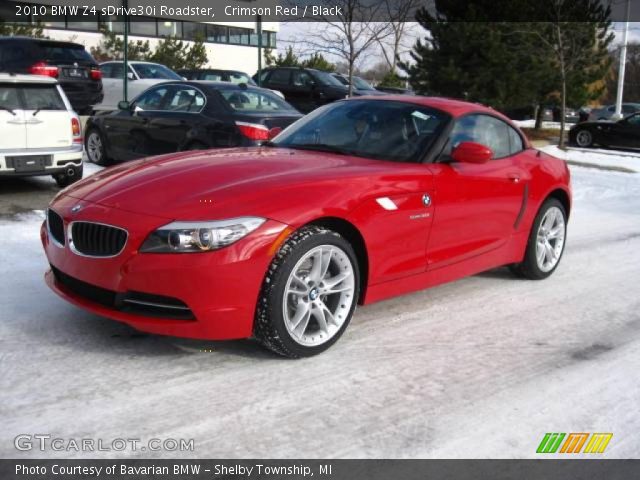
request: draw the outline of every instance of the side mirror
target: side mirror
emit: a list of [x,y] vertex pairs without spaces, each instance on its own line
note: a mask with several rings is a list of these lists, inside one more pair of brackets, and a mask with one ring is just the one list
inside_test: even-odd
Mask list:
[[270,129],[268,133],[268,139],[269,141],[276,137],[282,130],[282,128],[280,127],[274,127]]
[[488,162],[493,156],[492,150],[488,147],[482,144],[474,142],[465,141],[460,143],[453,151],[451,155],[452,159],[457,162],[462,163],[482,164]]
[[128,80],[135,80],[134,74],[132,72],[128,72],[127,75]]
[[120,101],[117,106],[119,110],[127,111],[131,109],[131,105],[130,102],[126,101]]

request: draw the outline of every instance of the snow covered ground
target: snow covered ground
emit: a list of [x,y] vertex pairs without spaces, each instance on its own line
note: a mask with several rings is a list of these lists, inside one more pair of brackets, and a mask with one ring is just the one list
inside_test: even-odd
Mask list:
[[546,432],[614,432],[604,458],[639,458],[640,390],[640,174],[612,172],[571,166],[575,198],[564,259],[552,278],[537,282],[516,279],[502,269],[359,309],[344,337],[324,355],[298,361],[280,359],[249,342],[200,342],[137,334],[124,325],[86,313],[62,301],[45,287],[42,276],[47,266],[37,235],[43,212],[33,212],[0,220],[0,256],[4,281],[0,293],[0,457],[102,458],[128,456],[161,457],[161,453],[73,452],[17,452],[12,445],[15,435],[45,433],[67,438],[195,438],[195,452],[172,455],[197,458],[270,457],[361,457],[536,458],[535,450]]
[[[514,124],[518,125],[521,128],[535,128],[535,119],[531,119],[529,120],[512,120]],[[560,130],[561,123],[559,122],[547,121],[543,121],[541,127],[544,129],[553,129]],[[570,130],[576,124],[567,122],[565,124],[565,130]]]
[[589,165],[599,167],[604,167],[610,169],[619,169],[628,170],[636,173],[640,172],[640,151],[629,150],[623,151],[607,149],[593,148],[584,148],[570,147],[565,151],[553,145],[549,145],[541,148],[539,148],[549,154],[579,165]]

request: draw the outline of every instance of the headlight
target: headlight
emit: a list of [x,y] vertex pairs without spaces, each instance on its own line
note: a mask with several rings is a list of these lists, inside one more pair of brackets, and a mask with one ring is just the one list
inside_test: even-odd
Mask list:
[[174,222],[159,228],[148,236],[139,252],[154,253],[183,253],[208,251],[218,249],[229,245],[244,237],[264,223],[266,219],[257,217],[241,217],[232,219],[217,221],[193,222]]

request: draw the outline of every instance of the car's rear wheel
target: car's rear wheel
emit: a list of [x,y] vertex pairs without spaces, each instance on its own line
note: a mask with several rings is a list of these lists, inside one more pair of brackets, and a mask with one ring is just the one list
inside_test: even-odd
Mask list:
[[107,156],[104,141],[101,132],[94,128],[87,133],[85,141],[85,148],[89,161],[98,165],[105,166],[109,164],[110,162]]
[[584,148],[589,147],[593,145],[593,137],[590,131],[586,130],[579,130],[576,134],[576,144],[580,147]]
[[521,276],[531,279],[544,279],[551,275],[558,266],[564,250],[566,235],[566,222],[567,218],[565,209],[561,202],[554,198],[549,198],[541,207],[536,217],[529,237],[524,260],[519,264],[512,266],[512,270]]
[[293,358],[312,356],[325,350],[337,341],[347,327],[355,310],[359,293],[359,271],[356,256],[351,245],[339,233],[317,226],[308,226],[294,233],[282,246],[270,266],[264,281],[257,307],[254,334],[256,338],[268,348],[281,355]]

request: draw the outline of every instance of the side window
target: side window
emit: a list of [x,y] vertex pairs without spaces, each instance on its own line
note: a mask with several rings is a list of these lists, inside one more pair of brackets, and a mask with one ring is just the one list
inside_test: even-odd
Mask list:
[[263,71],[262,71],[259,78],[261,83],[264,83],[267,79],[268,75],[272,72],[269,70],[265,70]]
[[458,119],[450,135],[450,140],[447,149],[444,153],[450,155],[452,149],[461,143],[467,141],[479,143],[485,145],[491,149],[496,159],[502,158],[513,154],[523,149],[522,141],[516,131],[503,121],[488,115],[476,114],[466,116]]
[[627,118],[629,119],[627,120],[629,124],[640,127],[640,113]]
[[164,110],[174,112],[180,112],[197,113],[201,111],[205,103],[205,99],[202,93],[194,88],[186,87],[179,87],[174,89],[168,98]]
[[123,78],[124,72],[124,65],[120,63],[114,63],[116,64],[112,64],[111,77],[109,78],[121,79]]
[[99,66],[99,68],[101,72],[103,78],[114,78],[112,74],[112,64],[104,64]]
[[292,71],[292,82],[293,86],[298,87],[307,87],[311,85],[313,80],[309,73],[303,70]]
[[509,126],[508,128],[509,134],[510,151],[510,155],[513,155],[523,150],[524,146],[522,138],[516,130]]
[[288,85],[290,76],[290,70],[284,69],[277,69],[279,70],[274,70],[271,74],[269,78],[268,83],[274,85]]
[[138,99],[135,104],[135,106],[143,110],[162,110],[163,100],[166,95],[168,90],[167,87],[162,87],[158,88],[154,88],[143,93]]

